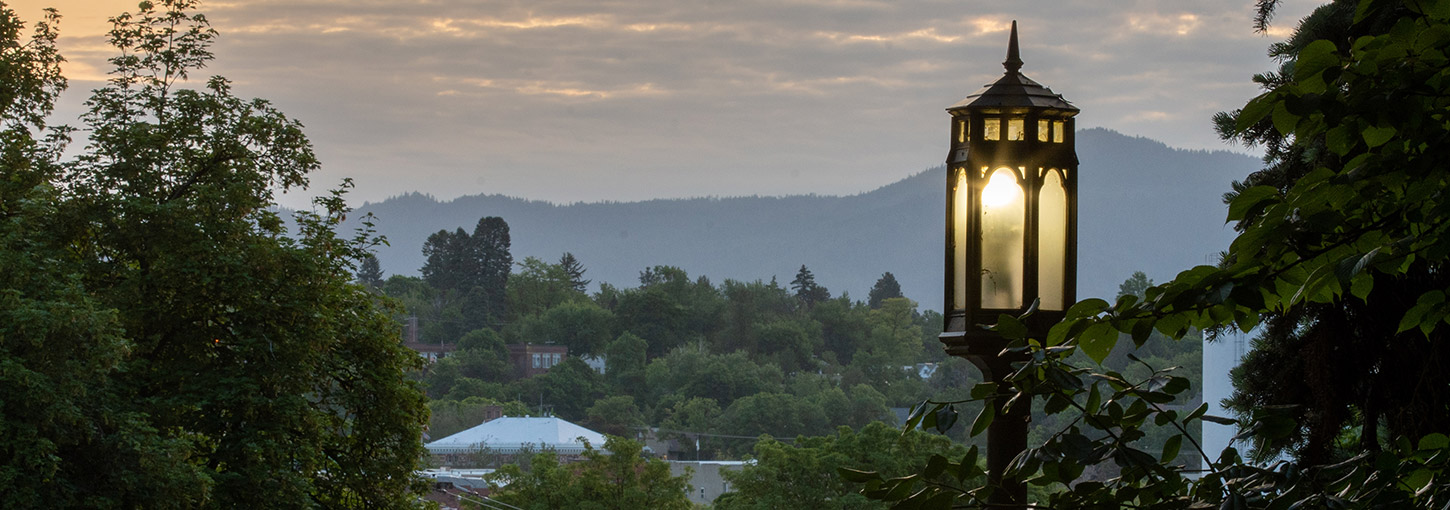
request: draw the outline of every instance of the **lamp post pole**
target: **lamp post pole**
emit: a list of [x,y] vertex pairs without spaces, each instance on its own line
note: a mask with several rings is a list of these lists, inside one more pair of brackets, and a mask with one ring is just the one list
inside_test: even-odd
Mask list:
[[[983,326],[995,324],[1003,314],[1021,318],[1030,336],[1042,339],[1075,299],[1077,164],[1073,126],[1078,109],[1049,89],[1023,75],[1015,20],[1011,29],[1004,76],[946,110],[952,115],[951,146],[947,160],[944,308],[946,321],[940,338],[948,354],[969,359],[1001,392],[1010,387],[1013,364],[1026,360],[1009,350],[1004,337]],[[1031,401],[1016,401],[1011,409],[1002,409],[1003,399],[993,398],[994,418],[988,428],[989,508],[1009,508],[1026,506],[1026,484],[1005,475],[1008,464],[1025,449]]]

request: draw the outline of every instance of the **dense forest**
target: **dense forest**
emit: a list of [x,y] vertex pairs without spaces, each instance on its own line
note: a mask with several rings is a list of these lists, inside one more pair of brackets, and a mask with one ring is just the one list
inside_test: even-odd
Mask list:
[[[966,360],[946,357],[938,340],[942,316],[904,297],[892,272],[882,273],[864,300],[831,291],[803,264],[790,282],[725,280],[718,284],[674,266],[652,266],[639,271],[637,287],[619,288],[604,282],[590,295],[586,264],[566,252],[554,263],[531,257],[512,263],[509,226],[501,217],[481,218],[473,230],[440,231],[430,235],[421,249],[427,257],[420,276],[383,275],[375,262],[365,263],[358,279],[364,284],[402,304],[399,325],[417,321],[419,343],[453,346],[453,352],[418,372],[432,403],[431,437],[440,438],[480,423],[485,406],[502,405],[508,414],[552,414],[610,434],[632,437],[643,428],[655,428],[661,437],[682,439],[685,458],[740,458],[750,455],[759,437],[829,436],[843,426],[856,431],[873,422],[899,424],[896,412],[930,399],[964,397],[981,376]],[[1180,342],[1149,342],[1135,355],[1155,367],[1182,366],[1180,374],[1201,381],[1201,338]],[[553,344],[568,347],[568,358],[542,375],[523,378],[509,361],[506,344]],[[1147,377],[1145,367],[1118,353],[1105,363],[1132,377]],[[1120,293],[1140,294],[1152,283],[1140,272],[1122,284]],[[966,444],[973,439],[959,429],[951,439]],[[602,373],[586,365],[585,359],[602,360]],[[1179,403],[1197,405],[1200,395]]]

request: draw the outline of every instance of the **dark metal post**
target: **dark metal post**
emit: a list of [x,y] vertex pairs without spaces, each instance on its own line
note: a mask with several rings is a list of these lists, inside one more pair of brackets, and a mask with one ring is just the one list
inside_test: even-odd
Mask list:
[[[995,399],[992,403],[997,414],[987,430],[988,485],[994,488],[988,500],[989,508],[1020,508],[1026,505],[1026,484],[1019,480],[1006,477],[1007,466],[1021,453],[1026,450],[1030,408],[1025,402],[1019,402],[1010,412],[1004,413],[1002,407],[1003,400]],[[982,370],[985,379],[997,384],[1000,389],[1010,384],[1006,379],[1012,371],[1009,361],[996,357],[974,356],[969,359]]]

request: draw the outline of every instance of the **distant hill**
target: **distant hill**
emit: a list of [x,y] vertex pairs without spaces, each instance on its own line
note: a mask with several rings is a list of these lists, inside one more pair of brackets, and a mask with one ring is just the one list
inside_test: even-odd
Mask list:
[[[377,228],[391,242],[377,253],[385,273],[416,275],[424,260],[420,248],[428,235],[441,229],[471,228],[481,216],[501,216],[510,224],[514,259],[534,256],[554,263],[564,251],[571,252],[587,267],[587,278],[621,287],[636,287],[640,270],[653,265],[675,265],[696,277],[706,275],[713,282],[778,278],[785,286],[804,263],[835,296],[844,291],[861,300],[883,271],[893,272],[906,295],[928,308],[941,310],[945,169],[939,166],[869,192],[851,196],[812,196],[705,198],[561,205],[496,195],[475,195],[444,202],[414,192],[358,208],[378,216]],[[1224,151],[1175,150],[1159,142],[1102,129],[1088,129],[1077,134],[1080,162],[1080,297],[1116,295],[1118,285],[1137,269],[1160,282],[1191,266],[1214,262],[1232,239],[1220,198],[1231,182],[1260,167],[1257,158]]]

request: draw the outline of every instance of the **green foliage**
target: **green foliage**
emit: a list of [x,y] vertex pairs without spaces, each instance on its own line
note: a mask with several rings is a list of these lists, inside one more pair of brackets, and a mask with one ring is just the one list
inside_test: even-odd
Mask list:
[[298,124],[263,101],[237,98],[225,78],[213,77],[198,91],[177,84],[212,58],[207,46],[215,35],[190,1],[143,2],[137,12],[114,17],[110,41],[119,51],[109,83],[93,92],[83,118],[90,140],[72,161],[59,162],[65,130],[35,143],[25,125],[35,128],[59,90],[52,17],[26,46],[15,43],[19,25],[6,10],[0,28],[6,73],[21,73],[14,82],[7,75],[0,104],[5,111],[3,226],[4,291],[0,293],[1,386],[5,396],[0,427],[6,436],[0,497],[5,507],[288,507],[393,508],[417,505],[413,470],[422,450],[418,438],[427,413],[422,394],[403,375],[419,359],[400,345],[395,324],[370,292],[352,283],[354,267],[377,241],[365,230],[348,239],[335,234],[346,212],[341,190],[317,200],[319,213],[299,213],[293,238],[273,211],[272,190],[299,187],[318,165]]
[[646,369],[646,383],[656,401],[667,395],[674,395],[682,400],[697,397],[709,398],[718,402],[732,402],[739,398],[760,393],[781,391],[784,376],[778,367],[771,365],[760,365],[752,361],[742,351],[726,354],[712,354],[698,348],[682,347],[671,352],[667,355],[652,361]]
[[530,414],[526,405],[516,401],[501,401],[485,397],[471,396],[461,400],[435,399],[428,402],[430,413],[428,435],[434,439],[440,439],[478,425],[484,422],[488,408],[496,406],[501,408],[503,416],[524,416]]
[[378,289],[383,283],[382,273],[377,256],[369,254],[363,258],[357,271],[357,281],[370,289]]
[[563,303],[587,299],[585,295],[576,289],[570,273],[563,265],[549,264],[535,257],[526,257],[524,261],[518,264],[520,270],[509,278],[507,284],[508,309],[515,320],[537,316]]
[[891,272],[885,272],[877,281],[869,292],[868,297],[868,306],[874,309],[879,307],[888,299],[905,297],[901,291],[900,286]]
[[670,510],[687,510],[692,507],[686,497],[688,476],[671,477],[668,464],[658,459],[643,457],[641,443],[615,436],[607,436],[603,452],[588,446],[581,461],[562,464],[554,452],[539,453],[533,457],[528,472],[515,465],[506,465],[488,477],[492,499],[524,510],[550,510],[562,508],[592,510],[632,508]]
[[[724,476],[730,481],[732,492],[717,499],[715,507],[722,510],[796,508],[827,509],[858,509],[885,508],[884,504],[872,502],[856,492],[854,484],[838,475],[838,470],[855,470],[868,467],[879,469],[888,477],[902,476],[924,469],[941,455],[959,459],[966,451],[941,436],[918,431],[901,432],[878,422],[862,427],[858,432],[842,426],[832,435],[797,438],[791,445],[767,438],[755,445],[753,453],[754,464],[747,464],[737,471],[726,471]],[[957,486],[962,481],[931,477]]]
[[609,343],[606,349],[606,379],[617,388],[632,394],[643,394],[645,387],[645,375],[648,344],[643,339],[626,331],[613,341]]
[[587,409],[605,394],[606,388],[601,376],[577,357],[569,357],[543,374],[515,382],[512,387],[521,400],[528,402],[538,402],[552,407],[555,415],[570,421],[584,421],[587,417]]
[[507,319],[507,294],[508,280],[513,264],[509,226],[501,217],[485,217],[480,219],[471,235],[460,228],[451,233],[443,229],[429,236],[422,248],[428,262],[420,269],[424,280],[436,291],[437,308],[456,306],[458,311],[446,319],[459,323],[464,331],[497,324]]
[[586,270],[580,262],[575,257],[572,253],[566,252],[561,257],[560,261],[557,265],[562,268],[569,281],[570,286],[572,290],[580,294],[584,294],[591,280],[584,279],[583,276]]
[[[614,337],[613,332],[615,317],[613,313],[581,298],[555,304],[539,314],[522,318],[513,329],[520,343],[544,343],[567,346],[570,355],[584,356],[604,353],[607,343]],[[520,279],[515,277],[511,282]]]
[[637,405],[633,397],[625,395],[602,397],[586,410],[586,425],[592,429],[605,434],[620,436],[629,436],[634,434],[636,428],[643,426],[644,422],[643,414]]
[[794,296],[800,303],[802,307],[809,309],[817,303],[830,299],[830,293],[828,289],[816,283],[813,273],[803,264],[791,283],[791,287],[795,292]]

